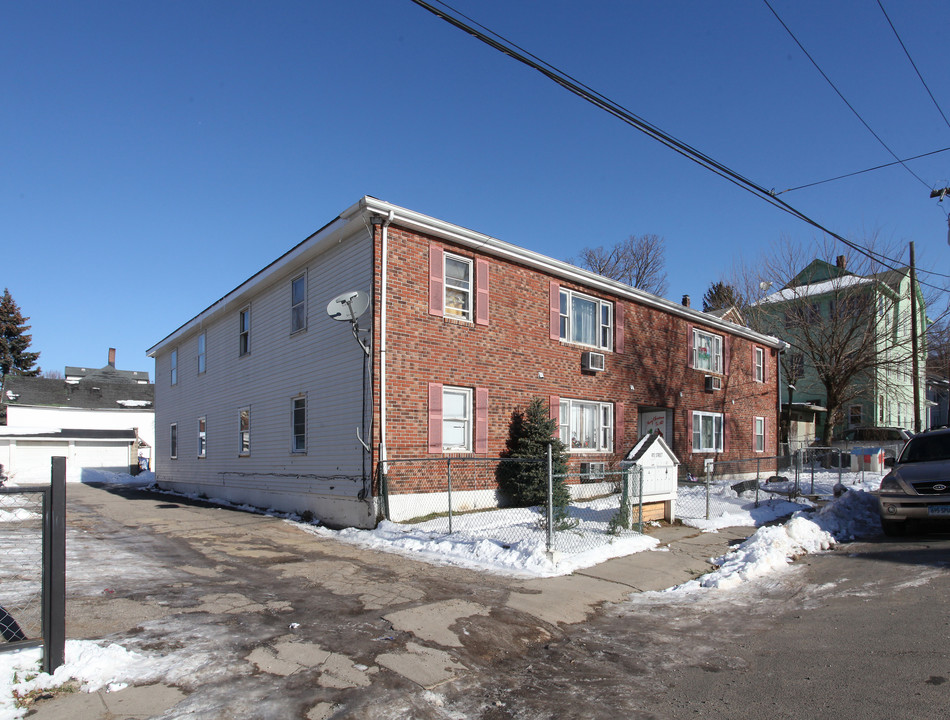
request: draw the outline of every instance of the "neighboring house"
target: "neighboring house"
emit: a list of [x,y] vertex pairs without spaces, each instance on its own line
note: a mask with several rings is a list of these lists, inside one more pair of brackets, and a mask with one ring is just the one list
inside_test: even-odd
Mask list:
[[[348,210],[149,349],[156,363],[156,481],[161,486],[285,510],[310,511],[329,524],[373,527],[380,516],[380,460],[480,455],[497,458],[505,451],[512,415],[538,396],[546,401],[570,450],[572,466],[619,463],[645,433],[659,430],[687,473],[701,474],[705,460],[774,456],[777,450],[777,353],[783,342],[497,239],[366,196]],[[327,304],[342,293],[361,292],[369,307],[353,329],[328,317]],[[419,485],[417,492],[445,490]]]
[[154,386],[148,382],[148,372],[116,370],[114,350],[110,350],[109,364],[98,370],[82,370],[81,379],[67,367],[67,380],[36,377],[7,376],[0,401],[6,412],[6,426],[0,426],[0,460],[9,476],[16,482],[49,482],[50,457],[64,455],[67,459],[67,479],[71,481],[83,480],[83,470],[94,468],[126,473],[138,466],[140,456],[149,460],[154,443]]
[[[815,259],[783,288],[756,303],[754,311],[764,311],[755,324],[783,337],[793,346],[783,358],[785,369],[781,382],[783,409],[792,401],[792,410],[818,411],[815,435],[820,436],[827,419],[828,394],[807,355],[797,349],[803,322],[802,307],[810,312],[803,317],[814,326],[839,324],[843,336],[852,317],[858,317],[861,329],[868,328],[874,334],[869,349],[876,359],[869,371],[860,375],[852,384],[849,397],[835,426],[835,433],[858,426],[914,427],[914,379],[911,346],[911,281],[909,267],[863,276],[848,272],[844,255],[834,264]],[[917,381],[922,408],[925,396],[926,318],[923,297],[918,284],[916,288],[918,309],[919,369]],[[840,347],[829,347],[828,358],[838,351],[849,351],[842,338]],[[926,412],[922,409],[922,423],[926,423]]]
[[950,382],[947,378],[931,373],[927,374],[927,403],[928,411],[926,427],[935,428],[947,426],[950,422],[948,418],[948,410],[950,410]]

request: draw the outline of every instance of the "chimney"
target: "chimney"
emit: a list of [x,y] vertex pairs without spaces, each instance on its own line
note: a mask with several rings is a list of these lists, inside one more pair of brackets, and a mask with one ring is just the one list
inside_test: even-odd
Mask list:
[[682,298],[682,305],[688,308],[690,307],[690,297],[688,294],[684,294]]
[[836,266],[842,270],[846,269],[847,259],[846,255],[839,255],[836,259]]
[[109,348],[108,359],[108,366],[115,368],[115,356],[116,352],[115,348]]

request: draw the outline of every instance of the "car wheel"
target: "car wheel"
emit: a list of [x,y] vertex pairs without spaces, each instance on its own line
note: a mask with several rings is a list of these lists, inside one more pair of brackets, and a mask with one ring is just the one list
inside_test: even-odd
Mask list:
[[907,521],[902,521],[890,520],[881,518],[881,523],[882,529],[885,535],[889,537],[901,537],[905,535],[907,531]]

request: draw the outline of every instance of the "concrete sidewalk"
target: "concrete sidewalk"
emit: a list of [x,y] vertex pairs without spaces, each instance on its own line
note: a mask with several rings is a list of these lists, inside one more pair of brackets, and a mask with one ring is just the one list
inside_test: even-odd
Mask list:
[[[298,716],[311,720],[324,720],[346,708],[347,691],[374,687],[431,689],[473,673],[490,677],[493,657],[562,633],[592,617],[604,603],[620,603],[632,593],[674,587],[712,569],[707,559],[720,556],[755,528],[734,528],[708,535],[682,525],[650,529],[661,542],[657,549],[611,560],[567,576],[527,580],[430,565],[305,534],[283,521],[144,492],[70,485],[69,525],[74,531],[97,534],[107,543],[123,543],[146,561],[165,564],[148,593],[102,578],[116,588],[110,598],[69,593],[68,637],[113,641],[126,646],[181,647],[174,634],[184,622],[204,627],[231,627],[238,617],[245,629],[220,647],[222,667],[234,667],[231,678],[214,675],[215,697],[227,695],[227,682],[234,683],[235,694],[267,696],[273,688],[287,687],[285,694],[307,710]],[[113,692],[63,694],[35,703],[29,716],[38,720],[91,720],[193,716],[212,682],[197,678],[171,686],[155,684]],[[286,617],[298,617],[315,627],[288,633]],[[222,708],[220,717],[257,717],[255,711]],[[309,690],[298,687],[300,678],[309,678]]]

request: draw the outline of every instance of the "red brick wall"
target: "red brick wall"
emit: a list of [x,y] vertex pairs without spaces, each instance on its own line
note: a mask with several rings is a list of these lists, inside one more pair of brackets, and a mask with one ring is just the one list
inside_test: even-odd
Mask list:
[[[552,277],[526,267],[485,255],[490,261],[490,320],[487,326],[429,315],[428,263],[430,242],[460,256],[476,259],[474,251],[392,226],[388,230],[389,253],[387,366],[388,394],[387,446],[390,458],[427,457],[428,383],[489,389],[488,454],[496,457],[504,450],[512,413],[523,409],[534,396],[547,401],[550,396],[623,404],[623,436],[615,438],[615,455],[572,453],[572,466],[581,461],[618,461],[637,441],[638,407],[665,407],[673,410],[673,448],[683,467],[698,475],[705,457],[723,460],[753,457],[753,417],[766,417],[765,457],[776,454],[777,438],[775,352],[766,347],[766,383],[754,382],[752,342],[738,337],[731,337],[730,367],[721,391],[709,393],[704,390],[705,372],[688,367],[689,320],[564,281],[558,284],[607,300],[624,303],[624,353],[606,352],[606,370],[595,374],[581,371],[581,355],[587,348],[549,339],[549,288]],[[688,420],[693,409],[725,413],[729,427],[726,453],[692,455]],[[374,348],[375,442],[379,443],[379,348]],[[376,338],[379,338],[380,234],[377,230]],[[708,326],[709,331],[722,336],[723,332]]]

